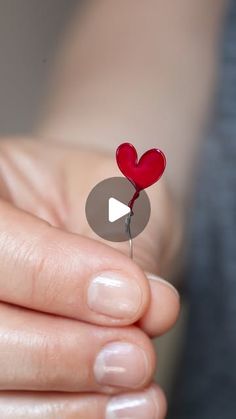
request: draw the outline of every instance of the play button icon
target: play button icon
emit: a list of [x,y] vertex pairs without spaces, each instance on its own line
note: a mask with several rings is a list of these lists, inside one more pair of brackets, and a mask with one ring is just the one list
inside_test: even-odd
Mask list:
[[121,218],[122,217],[129,214],[130,212],[130,208],[126,205],[120,201],[115,198],[111,197],[108,202],[109,207],[108,210],[108,216],[109,222],[114,222]]
[[[127,241],[129,238],[127,231],[126,219],[130,213],[130,209],[128,205],[135,192],[134,188],[130,182],[124,177],[112,177],[104,180],[97,184],[91,191],[87,199],[85,209],[87,221],[89,225],[96,234],[106,240],[117,242]],[[134,238],[143,231],[149,221],[150,213],[150,202],[148,196],[145,191],[141,191],[139,197],[135,202],[133,209],[133,214],[131,218],[131,227],[130,229],[132,238]]]

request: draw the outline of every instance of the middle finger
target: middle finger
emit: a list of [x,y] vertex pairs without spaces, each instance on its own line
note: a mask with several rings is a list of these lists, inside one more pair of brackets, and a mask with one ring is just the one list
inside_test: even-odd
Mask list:
[[147,336],[139,329],[134,327],[116,328],[109,328],[91,325],[77,321],[34,312],[1,303],[0,308],[0,363],[1,367],[0,374],[0,390],[9,390],[67,391],[72,392],[91,391],[113,393],[118,392],[122,389],[139,389],[145,387],[150,381],[153,375],[155,364],[155,354],[151,343]]

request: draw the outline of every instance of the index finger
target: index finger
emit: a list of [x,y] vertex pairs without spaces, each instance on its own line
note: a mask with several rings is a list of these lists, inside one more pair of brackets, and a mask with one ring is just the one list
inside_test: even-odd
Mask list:
[[138,320],[146,312],[150,299],[150,291],[148,283],[144,274],[134,262],[124,255],[108,246],[94,240],[60,230],[37,218],[16,208],[1,200],[0,205],[0,297],[2,301],[40,311],[68,317],[102,325],[126,325],[131,324]]

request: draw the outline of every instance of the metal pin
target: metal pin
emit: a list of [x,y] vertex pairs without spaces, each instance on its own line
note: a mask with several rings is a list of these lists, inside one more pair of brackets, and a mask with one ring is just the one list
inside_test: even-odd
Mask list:
[[131,259],[133,259],[133,244],[131,232],[131,218],[133,214],[133,213],[132,209],[126,218],[125,221],[125,228],[127,235],[128,233],[129,241],[129,254]]

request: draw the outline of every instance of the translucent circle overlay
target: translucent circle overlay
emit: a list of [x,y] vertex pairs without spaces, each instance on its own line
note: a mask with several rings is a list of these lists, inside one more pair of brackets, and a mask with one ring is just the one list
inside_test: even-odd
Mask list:
[[[114,242],[121,242],[129,240],[129,236],[127,231],[125,222],[128,215],[126,215],[113,222],[109,221],[108,213],[109,205],[109,198],[114,198],[126,205],[129,203],[135,192],[133,185],[125,178],[121,177],[113,177],[104,180],[97,184],[91,191],[86,201],[85,209],[87,221],[92,230],[103,239]],[[146,192],[141,190],[139,197],[135,202],[133,208],[133,213],[130,226],[131,236],[133,238],[137,237],[144,229],[149,221],[151,209],[150,201]]]

